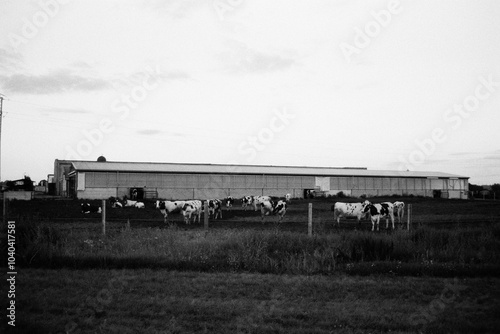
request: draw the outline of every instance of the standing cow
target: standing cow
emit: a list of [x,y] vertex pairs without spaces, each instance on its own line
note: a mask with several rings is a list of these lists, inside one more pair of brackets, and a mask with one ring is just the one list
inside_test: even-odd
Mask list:
[[213,217],[216,220],[219,215],[221,219],[222,217],[222,201],[218,199],[210,199],[212,200],[207,200],[208,204],[208,211],[209,217]]
[[269,215],[278,215],[278,222],[282,221],[287,209],[287,203],[282,200],[277,201],[279,202],[274,202],[271,200],[264,200],[260,205],[261,215],[261,219],[263,223],[264,221],[264,216]]
[[177,213],[181,212],[183,205],[184,207],[185,201],[163,201],[157,200],[155,204],[156,208],[161,210],[160,211],[164,217],[164,222],[167,223],[168,221],[168,215],[171,213]]
[[400,201],[397,201],[393,203],[394,211],[394,213],[398,219],[398,220],[401,225],[404,215],[405,203]]
[[333,205],[332,205],[331,209],[334,213],[334,222],[336,219],[338,227],[340,225],[339,221],[341,217],[353,217],[357,219],[359,225],[361,218],[365,218],[369,213],[363,212],[363,206],[371,203],[368,201],[366,201],[362,203],[351,203],[337,202]]
[[198,218],[198,223],[200,223],[200,219],[202,208],[202,202],[199,200],[188,200],[190,201],[185,201],[185,203],[181,210],[181,212],[184,217],[185,223],[190,225],[191,221],[191,217],[193,217],[193,222],[196,222],[196,218]]
[[245,196],[241,199],[242,203],[242,209],[243,207],[246,212],[247,207],[251,206],[253,204],[254,198],[253,196]]
[[374,231],[375,225],[377,223],[377,231],[379,231],[379,223],[381,218],[386,218],[386,229],[388,229],[389,219],[390,217],[392,224],[392,229],[395,229],[394,222],[394,208],[392,203],[388,202],[384,202],[379,204],[363,204],[363,212],[370,213],[372,225],[372,231]]
[[232,196],[228,196],[228,197],[224,199],[224,201],[226,208],[230,211],[233,205],[235,200],[234,199]]
[[271,197],[269,196],[254,196],[253,199],[254,211],[257,211],[265,201],[272,201]]

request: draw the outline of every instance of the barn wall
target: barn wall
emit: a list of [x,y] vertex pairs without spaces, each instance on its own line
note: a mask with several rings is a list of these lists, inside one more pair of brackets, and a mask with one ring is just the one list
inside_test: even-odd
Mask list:
[[341,191],[345,194],[350,196],[357,197],[364,195],[367,196],[390,196],[394,195],[401,196],[405,195],[424,196],[432,196],[432,191],[430,191],[430,184],[427,179],[421,178],[387,177],[356,177],[330,177],[330,191],[327,193],[334,195]]
[[81,199],[107,199],[112,196],[115,197],[117,196],[116,192],[116,188],[85,188],[85,190],[81,191],[77,191],[77,197]]
[[[303,189],[314,189],[315,178],[311,176],[254,175],[184,174],[131,173],[103,172],[85,172],[85,192],[78,192],[78,198],[89,198],[94,195],[98,198],[113,196],[122,197],[129,196],[130,188],[148,188],[156,190],[159,198],[168,199],[214,198],[221,198],[229,196],[238,197],[249,195],[266,195],[283,197],[289,192],[294,198],[303,197]],[[104,195],[102,189],[109,189]]]
[[163,199],[220,198],[231,196],[238,198],[248,195],[266,195],[282,197],[289,192],[295,198],[302,198],[304,189],[324,188],[327,194],[335,195],[342,190],[348,196],[358,197],[362,195],[369,196],[389,196],[393,195],[404,196],[408,195],[433,197],[433,190],[440,190],[446,193],[449,198],[464,198],[464,191],[468,190],[467,180],[461,179],[436,179],[393,177],[362,177],[358,176],[326,177],[279,175],[243,175],[221,174],[190,174],[99,172],[87,172],[85,174],[85,181],[84,190],[76,192],[79,198],[107,198],[111,196],[121,197],[130,193],[130,188],[148,188],[157,191],[158,197]]

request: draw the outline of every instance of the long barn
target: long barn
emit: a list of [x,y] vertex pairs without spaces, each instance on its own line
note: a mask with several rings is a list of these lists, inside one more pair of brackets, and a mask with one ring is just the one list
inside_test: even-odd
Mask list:
[[282,196],[288,193],[295,198],[303,198],[312,190],[318,195],[335,195],[341,191],[348,196],[358,197],[364,195],[369,197],[393,195],[404,196],[412,195],[417,196],[467,199],[468,187],[468,177],[438,172],[397,171],[383,170],[369,170],[365,168],[342,168],[286,166],[166,163],[134,162],[109,162],[65,160],[54,160],[54,176],[57,195],[86,199],[99,199],[136,195],[140,198],[187,199],[223,198],[228,196],[239,197],[247,195],[259,195]]

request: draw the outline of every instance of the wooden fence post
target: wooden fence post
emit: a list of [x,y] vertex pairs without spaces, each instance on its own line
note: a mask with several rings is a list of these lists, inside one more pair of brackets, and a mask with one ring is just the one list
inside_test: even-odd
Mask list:
[[102,232],[105,237],[106,234],[106,201],[104,198],[102,201]]
[[312,235],[312,227],[313,229],[312,222],[312,203],[309,203],[308,208],[308,236],[311,237]]
[[209,217],[208,206],[208,201],[206,201],[203,203],[204,207],[204,229],[207,230],[208,230],[209,226],[209,220],[208,215]]

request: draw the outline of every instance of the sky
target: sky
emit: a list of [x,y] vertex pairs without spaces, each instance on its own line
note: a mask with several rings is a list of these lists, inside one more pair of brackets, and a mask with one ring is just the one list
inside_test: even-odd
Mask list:
[[96,160],[101,154],[109,161],[164,162],[296,166],[365,167],[371,170],[434,171],[470,177],[469,182],[476,184],[500,184],[500,2],[495,0],[428,1],[276,0],[234,0],[108,1],[50,0],[32,1],[0,0],[0,93],[3,99],[1,134],[1,180],[19,179],[26,175],[36,182],[53,173],[54,159]]

